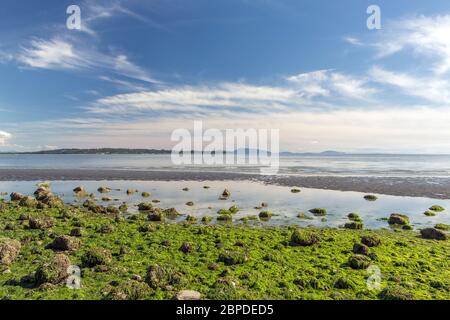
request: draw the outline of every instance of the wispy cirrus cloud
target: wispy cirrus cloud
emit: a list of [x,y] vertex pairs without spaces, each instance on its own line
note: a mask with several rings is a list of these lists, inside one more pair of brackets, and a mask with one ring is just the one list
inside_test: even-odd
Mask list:
[[17,61],[24,66],[31,68],[54,70],[76,70],[83,71],[105,70],[127,77],[150,83],[159,83],[159,81],[153,78],[147,71],[131,62],[126,55],[122,54],[115,55],[102,53],[95,49],[90,49],[83,44],[55,37],[49,40],[38,38],[32,40],[20,50]]

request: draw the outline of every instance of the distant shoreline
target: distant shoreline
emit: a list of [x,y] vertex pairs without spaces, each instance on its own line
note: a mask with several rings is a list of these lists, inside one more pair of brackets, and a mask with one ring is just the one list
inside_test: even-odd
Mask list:
[[450,178],[439,178],[413,177],[409,178],[397,177],[353,177],[323,176],[264,176],[256,174],[252,174],[217,172],[161,171],[121,170],[57,169],[0,169],[0,181],[72,181],[76,180],[85,181],[117,180],[158,181],[253,181],[274,185],[293,186],[306,188],[361,192],[400,196],[425,197],[439,199],[450,199]]

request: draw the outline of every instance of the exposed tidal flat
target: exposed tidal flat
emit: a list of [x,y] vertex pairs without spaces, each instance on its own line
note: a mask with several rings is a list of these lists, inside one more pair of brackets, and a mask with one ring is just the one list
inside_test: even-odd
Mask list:
[[[269,186],[252,182],[166,182],[118,181],[82,182],[64,181],[41,185],[37,191],[35,182],[3,182],[0,188],[8,192],[0,204],[0,297],[4,299],[170,299],[174,298],[235,299],[450,299],[450,242],[448,238],[448,213],[444,210],[449,204],[443,200],[395,197],[331,191]],[[80,268],[80,289],[67,288],[68,268],[72,264]],[[417,216],[406,210],[409,205],[416,208]],[[365,213],[375,209],[373,218]],[[426,210],[433,212],[434,216],[425,215]]]

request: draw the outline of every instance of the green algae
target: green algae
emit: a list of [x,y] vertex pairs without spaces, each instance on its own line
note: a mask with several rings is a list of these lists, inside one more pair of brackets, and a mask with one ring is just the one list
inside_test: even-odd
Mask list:
[[[20,206],[16,203],[3,202],[0,220],[0,238],[15,239],[21,242],[20,253],[10,265],[0,267],[9,272],[0,272],[0,299],[170,299],[180,290],[196,290],[209,299],[338,299],[342,297],[349,299],[450,299],[450,241],[423,240],[416,231],[326,229],[279,227],[251,227],[239,224],[209,225],[191,223],[171,224],[147,221],[147,214],[136,215],[134,219],[123,219],[114,214],[96,214],[84,208],[47,209],[43,210]],[[63,283],[38,287],[32,283],[38,268],[55,259],[57,252],[46,248],[58,237],[70,234],[74,228],[82,228],[79,249],[64,252],[73,264],[81,267],[81,289],[69,289]],[[381,270],[381,287],[371,290],[367,285],[368,274],[367,265],[375,265]],[[28,228],[29,220],[24,217],[47,218],[53,222],[52,228],[34,229]],[[355,243],[371,244],[369,256],[355,255],[352,251]],[[188,255],[179,249],[185,242],[192,245]],[[112,226],[111,232],[100,233],[101,226]],[[146,232],[140,232],[143,222],[150,226]],[[312,243],[302,247],[301,243]]]

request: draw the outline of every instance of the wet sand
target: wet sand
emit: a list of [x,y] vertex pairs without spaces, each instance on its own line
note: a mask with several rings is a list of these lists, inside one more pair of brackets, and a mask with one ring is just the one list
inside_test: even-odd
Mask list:
[[450,178],[437,178],[413,177],[409,178],[393,177],[344,177],[322,176],[265,176],[254,174],[226,173],[222,172],[195,172],[173,171],[143,171],[121,170],[86,170],[32,169],[0,169],[0,181],[33,181],[56,180],[66,181],[75,180],[97,181],[106,180],[165,181],[223,181],[227,180],[240,181],[246,180],[255,181],[278,185],[320,189],[374,193],[401,196],[426,197],[440,199],[450,199]]

